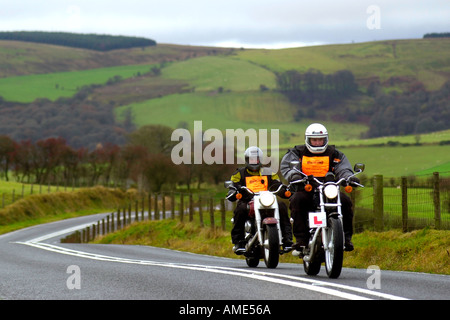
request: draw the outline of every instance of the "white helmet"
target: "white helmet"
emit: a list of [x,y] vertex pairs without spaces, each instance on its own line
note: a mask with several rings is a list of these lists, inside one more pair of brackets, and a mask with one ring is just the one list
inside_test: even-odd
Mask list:
[[245,158],[245,163],[247,168],[252,171],[259,171],[262,166],[263,157],[263,153],[261,149],[255,146],[250,146],[252,147],[247,148],[244,154]]
[[[310,152],[317,154],[322,153],[325,151],[328,145],[328,133],[326,128],[322,124],[316,123],[312,123],[314,124],[309,125],[306,130],[305,133],[305,142],[306,146]],[[313,138],[325,138],[324,143],[320,146],[314,146],[312,145],[310,139]]]

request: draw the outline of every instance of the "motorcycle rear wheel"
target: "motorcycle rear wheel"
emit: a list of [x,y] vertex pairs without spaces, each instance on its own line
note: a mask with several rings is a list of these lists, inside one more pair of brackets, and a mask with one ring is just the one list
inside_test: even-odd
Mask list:
[[263,235],[263,244],[262,246],[264,254],[264,259],[265,263],[268,268],[276,268],[279,262],[279,238],[278,231],[276,225],[272,224],[267,224],[269,225],[265,225],[265,229]]
[[328,250],[325,250],[325,266],[327,274],[329,278],[338,278],[340,274],[342,269],[344,249],[344,245],[343,228],[342,223],[340,219],[335,217],[330,217],[328,220],[328,227],[326,228],[328,243]]
[[246,262],[249,267],[254,268],[258,266],[260,260],[259,257],[246,257]]

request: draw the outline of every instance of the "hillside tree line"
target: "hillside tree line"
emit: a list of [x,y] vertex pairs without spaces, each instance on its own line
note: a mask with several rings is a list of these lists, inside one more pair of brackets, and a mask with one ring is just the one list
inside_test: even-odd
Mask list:
[[22,31],[14,31],[12,32],[0,32],[0,40],[10,40],[40,43],[79,48],[101,51],[106,51],[118,49],[125,49],[139,47],[155,46],[157,41],[141,37],[120,36],[91,34],[82,34],[63,32]]
[[118,123],[115,119],[112,105],[86,99],[93,86],[82,88],[75,96],[68,98],[60,98],[53,102],[45,98],[37,99],[29,104],[23,104],[5,101],[0,98],[0,135],[9,135],[13,140],[18,141],[30,139],[33,143],[51,137],[63,137],[69,145],[75,148],[85,147],[90,150],[94,149],[99,142],[106,142],[119,145],[125,144],[124,135],[134,129],[129,117],[122,123]]
[[348,70],[341,70],[331,74],[324,74],[320,71],[311,69],[305,73],[301,73],[296,70],[290,70],[276,74],[277,90],[285,95],[293,104],[297,106],[297,111],[294,117],[295,120],[298,121],[305,117],[308,118],[315,118],[317,109],[329,109],[335,106],[339,102],[350,97],[358,92],[358,86],[352,72]]
[[368,137],[376,137],[394,135],[418,134],[450,129],[450,83],[448,80],[439,90],[433,91],[427,91],[422,83],[418,82],[411,85],[408,90],[401,93],[395,91],[388,93],[383,92],[377,83],[369,87],[369,93],[374,97],[374,106],[369,125]]
[[446,38],[450,37],[450,32],[445,32],[443,33],[428,33],[423,36],[423,38]]
[[[342,70],[326,75],[313,69],[303,74],[296,70],[290,70],[285,72],[277,74],[277,90],[285,95],[297,108],[297,112],[294,117],[297,122],[303,118],[315,118],[318,110],[326,111],[334,119],[342,119],[348,121],[355,121],[359,118],[363,118],[365,122],[369,125],[368,138],[392,135],[418,134],[450,129],[450,82],[444,83],[442,87],[435,91],[428,91],[420,81],[412,81],[404,91],[393,90],[388,93],[379,81],[372,81],[365,90],[359,90],[358,85],[352,72],[348,70]],[[358,106],[351,109],[345,106],[345,100],[355,95],[366,95],[372,99],[372,105]]]
[[348,70],[341,70],[331,74],[324,74],[320,71],[316,70],[310,70],[305,73],[301,73],[296,70],[291,70],[277,74],[277,88],[283,93],[294,103],[307,104],[311,104],[317,100],[321,103],[325,103],[348,97],[357,92],[358,88],[353,73]]

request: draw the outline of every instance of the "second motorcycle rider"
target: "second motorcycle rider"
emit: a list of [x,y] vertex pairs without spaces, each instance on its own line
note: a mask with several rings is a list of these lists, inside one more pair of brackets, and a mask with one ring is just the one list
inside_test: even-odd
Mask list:
[[[231,180],[237,188],[244,186],[254,192],[266,191],[270,189],[275,190],[282,184],[277,174],[271,172],[267,172],[267,168],[262,168],[263,152],[258,147],[252,146],[245,151],[245,167],[240,168],[232,175]],[[252,197],[244,193],[242,198],[238,202],[234,214],[234,225],[231,232],[232,241],[234,245],[233,250],[236,254],[240,255],[245,253],[245,242],[244,238],[245,228],[245,224],[249,211],[248,204]],[[292,249],[292,230],[288,214],[288,210],[285,203],[279,201],[279,209],[283,248],[286,253]],[[278,195],[285,198],[284,193],[285,189],[282,188]],[[237,200],[235,196],[228,197],[228,200],[233,201]],[[230,194],[234,191],[230,191]]]

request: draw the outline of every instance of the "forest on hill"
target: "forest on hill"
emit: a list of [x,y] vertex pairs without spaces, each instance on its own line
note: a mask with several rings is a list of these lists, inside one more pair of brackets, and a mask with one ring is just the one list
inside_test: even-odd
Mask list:
[[125,134],[132,131],[134,127],[129,119],[121,123],[117,122],[112,111],[112,107],[107,103],[100,103],[88,100],[87,96],[99,85],[91,85],[83,88],[71,98],[60,98],[53,102],[45,98],[37,99],[29,104],[23,104],[5,101],[0,98],[0,134],[7,135],[17,141],[29,140],[34,142],[51,137],[63,137],[69,145],[75,148],[85,147],[90,150],[94,150],[99,142],[106,142],[117,145],[123,145],[125,141]]
[[119,49],[125,49],[139,47],[156,46],[156,41],[155,40],[139,37],[120,36],[91,34],[83,34],[63,32],[22,31],[14,31],[10,32],[0,32],[0,40],[9,40],[30,42],[72,47],[100,51],[107,51]]
[[[352,109],[348,108],[342,109],[337,107],[347,98],[354,96],[361,95],[362,88],[359,88],[353,73],[348,70],[342,70],[326,75],[317,70],[311,70],[305,73],[301,73],[295,70],[291,70],[277,74],[277,88],[288,97],[291,102],[298,106],[295,118],[298,121],[304,118],[314,118],[318,112],[323,111],[336,115],[334,119],[341,119],[349,122],[368,121],[369,129],[365,137],[370,138],[385,136],[419,134],[450,129],[450,81],[446,82],[439,90],[433,91],[426,90],[424,84],[417,80],[411,81],[403,92],[394,91],[386,93],[378,80],[372,81],[368,86],[366,94],[374,100],[370,108],[362,107]],[[393,79],[390,81],[404,81],[400,79]]]

